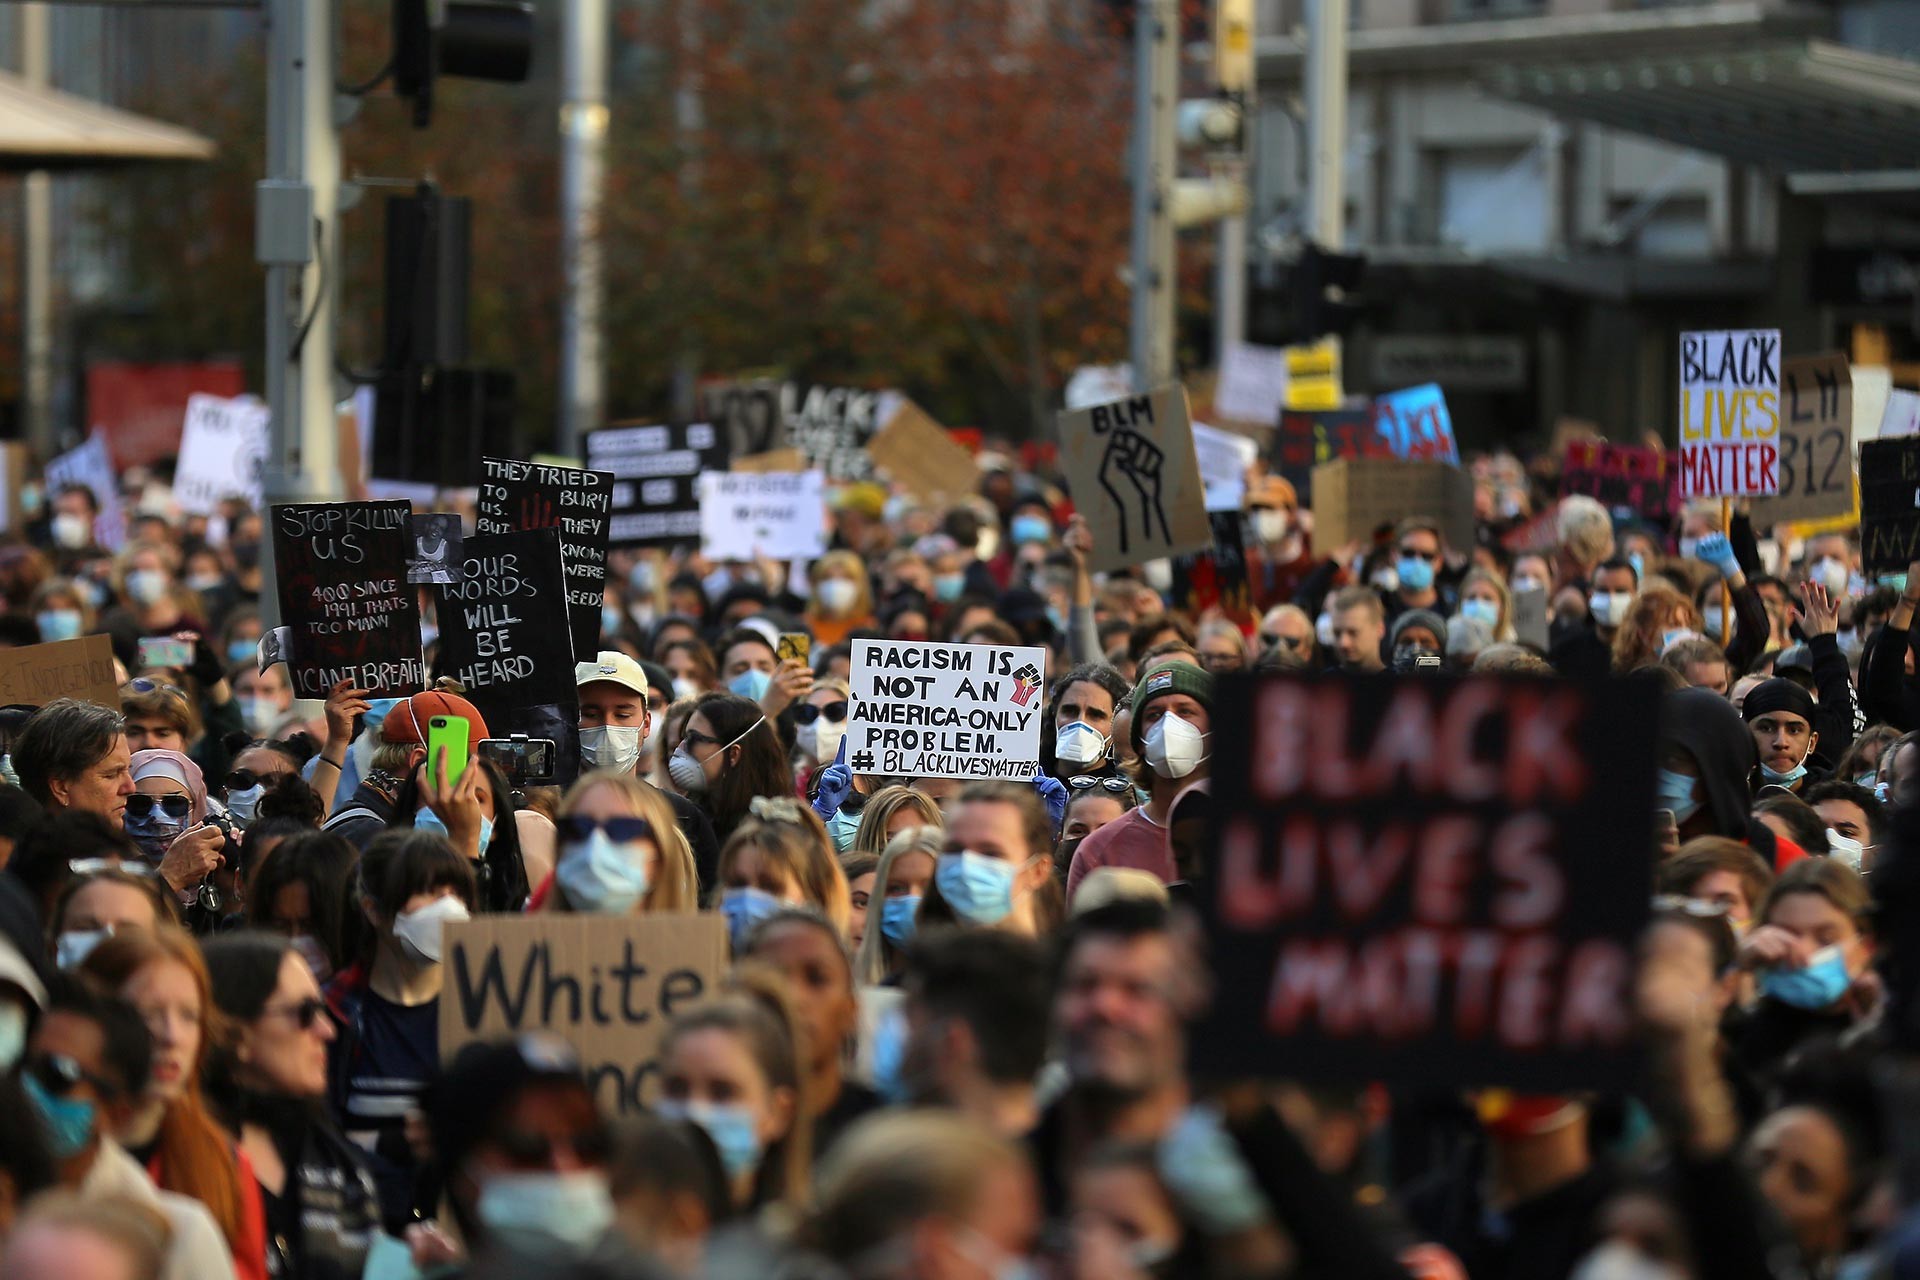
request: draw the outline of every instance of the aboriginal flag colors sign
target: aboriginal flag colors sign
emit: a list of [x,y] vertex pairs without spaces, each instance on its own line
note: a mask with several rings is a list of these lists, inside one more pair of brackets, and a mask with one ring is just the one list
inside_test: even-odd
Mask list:
[[1214,718],[1216,838],[1197,898],[1208,928],[1217,992],[1204,1022],[1191,1036],[1196,1074],[1401,1083],[1436,1088],[1504,1085],[1536,1093],[1619,1086],[1634,1074],[1630,1005],[1634,942],[1647,917],[1657,697],[1650,683],[1415,676],[1238,678],[1222,684]]
[[870,640],[853,641],[845,759],[854,772],[903,776],[1030,780],[1037,771],[1045,650],[1034,647]]
[[347,679],[371,697],[400,697],[419,691],[425,683],[415,589],[408,584],[408,563],[415,544],[410,529],[411,504],[395,501],[276,505],[270,512],[279,607],[289,633],[287,661],[296,698],[325,699],[333,683]]

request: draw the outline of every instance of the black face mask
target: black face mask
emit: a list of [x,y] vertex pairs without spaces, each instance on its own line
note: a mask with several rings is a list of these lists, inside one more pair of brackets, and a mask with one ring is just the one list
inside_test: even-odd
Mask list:
[[251,541],[234,541],[229,546],[236,565],[241,571],[250,571],[258,566],[260,552],[260,543]]

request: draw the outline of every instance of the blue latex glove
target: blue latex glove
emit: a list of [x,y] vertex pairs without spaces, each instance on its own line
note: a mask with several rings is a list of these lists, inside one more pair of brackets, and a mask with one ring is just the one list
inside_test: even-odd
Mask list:
[[1723,578],[1730,578],[1741,571],[1728,539],[1724,533],[1715,532],[1701,537],[1696,546],[1694,554],[1695,558],[1715,568]]
[[1062,826],[1069,799],[1069,791],[1065,784],[1037,768],[1032,784],[1046,807],[1056,838]]
[[846,764],[847,741],[843,736],[834,762],[821,771],[812,806],[815,813],[825,822],[836,815],[852,789],[852,773]]

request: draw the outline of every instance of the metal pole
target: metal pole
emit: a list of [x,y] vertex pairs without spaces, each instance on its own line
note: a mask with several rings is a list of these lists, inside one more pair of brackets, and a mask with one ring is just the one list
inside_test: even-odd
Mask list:
[[1308,146],[1308,236],[1325,249],[1340,250],[1344,243],[1344,152],[1347,127],[1348,69],[1348,0],[1307,0],[1308,52],[1305,74]]
[[[1228,346],[1246,341],[1246,309],[1248,218],[1243,214],[1222,219],[1217,230],[1216,324],[1215,345],[1216,367],[1225,360]],[[1241,181],[1248,181],[1244,159],[1237,167],[1237,175]],[[1216,177],[1229,176],[1225,167],[1215,167]]]
[[1135,115],[1132,162],[1133,196],[1131,354],[1134,389],[1145,391],[1174,379],[1174,341],[1175,232],[1171,204],[1177,161],[1175,120],[1178,103],[1179,58],[1177,0],[1140,0],[1136,22]]
[[[42,459],[50,458],[58,449],[52,412],[52,281],[53,221],[50,174],[42,170],[28,174],[23,185],[22,294],[24,439]],[[43,88],[50,84],[50,10],[45,3],[27,3],[18,10],[22,77],[30,87]]]
[[557,448],[562,455],[579,456],[585,433],[602,425],[605,418],[605,365],[602,318],[604,295],[601,219],[605,172],[604,155],[609,116],[607,104],[609,0],[565,0],[562,11],[561,191],[566,289],[563,325],[562,398]]

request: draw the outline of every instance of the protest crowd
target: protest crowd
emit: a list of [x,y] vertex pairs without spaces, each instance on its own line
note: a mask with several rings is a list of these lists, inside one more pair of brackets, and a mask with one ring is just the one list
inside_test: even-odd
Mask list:
[[[1760,500],[1601,501],[1574,482],[1576,448],[1422,461],[1458,481],[1468,506],[1327,529],[1276,451],[1201,501],[1176,464],[1118,460],[1143,499],[1073,480],[1073,452],[987,441],[946,495],[866,469],[773,495],[819,523],[812,555],[692,537],[609,540],[596,471],[490,460],[480,488],[442,489],[409,517],[395,500],[183,511],[166,464],[122,470],[113,493],[52,481],[0,552],[0,742],[0,1280],[685,1276],[900,1278],[1324,1277],[1328,1280],[1742,1280],[1919,1276],[1920,682],[1913,667],[1920,572],[1870,564],[1857,514],[1813,528],[1764,520]],[[1143,397],[1107,423],[1145,450],[1171,409]]]

